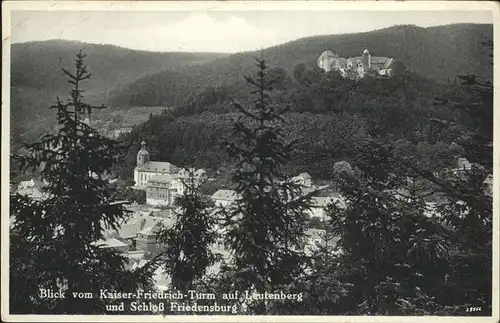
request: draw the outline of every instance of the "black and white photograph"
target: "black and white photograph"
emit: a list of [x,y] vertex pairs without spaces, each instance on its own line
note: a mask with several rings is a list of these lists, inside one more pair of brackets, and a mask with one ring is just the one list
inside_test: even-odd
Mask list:
[[3,56],[2,63],[2,322],[30,321],[229,322],[309,322],[400,321],[407,318],[491,322],[499,321],[498,182],[493,170],[498,164],[494,126],[494,29],[499,11],[499,3],[456,1],[351,2],[301,1],[256,2],[221,1],[190,2],[8,1],[2,3]]

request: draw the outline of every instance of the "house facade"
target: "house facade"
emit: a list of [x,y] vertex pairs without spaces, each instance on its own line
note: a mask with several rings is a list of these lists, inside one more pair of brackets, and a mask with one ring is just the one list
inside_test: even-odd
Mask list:
[[179,181],[170,175],[156,175],[149,178],[146,187],[146,203],[150,205],[159,206],[167,206],[172,205],[175,198],[179,193],[179,187],[183,185]]

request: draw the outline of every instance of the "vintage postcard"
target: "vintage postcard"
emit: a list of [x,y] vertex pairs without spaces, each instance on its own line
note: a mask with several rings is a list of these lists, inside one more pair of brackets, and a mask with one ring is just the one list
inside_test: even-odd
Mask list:
[[498,131],[494,132],[496,68],[499,4],[492,2],[442,1],[347,2],[335,1],[150,1],[7,1],[2,3],[2,129],[1,312],[3,321],[230,322],[382,322],[431,321],[495,322],[499,321],[498,188]]

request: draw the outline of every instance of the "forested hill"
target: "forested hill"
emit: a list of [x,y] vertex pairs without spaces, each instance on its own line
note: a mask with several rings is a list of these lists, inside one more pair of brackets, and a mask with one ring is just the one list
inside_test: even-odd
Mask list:
[[93,75],[92,82],[88,82],[87,91],[91,92],[120,87],[147,75],[153,74],[163,70],[172,69],[194,64],[205,63],[221,57],[227,56],[227,54],[211,53],[154,52],[129,49],[112,45],[104,45],[62,40],[51,40],[47,41],[41,41],[13,44],[11,48],[11,83],[13,87],[30,87],[44,89],[48,91],[55,90],[59,91],[67,85],[66,77],[60,72],[60,67],[73,68],[76,53],[81,50],[87,55],[86,64]]
[[[358,82],[342,78],[337,72],[325,73],[317,69],[296,69],[292,75],[283,74],[283,69],[271,68],[267,72],[270,77],[278,80],[275,85],[276,90],[271,93],[274,102],[280,106],[291,103],[291,112],[286,115],[285,132],[290,140],[298,140],[298,145],[288,169],[292,173],[309,172],[314,178],[329,179],[334,162],[351,158],[354,147],[365,139],[376,136],[406,140],[416,142],[431,135],[429,125],[429,118],[453,121],[456,116],[449,108],[434,105],[434,97],[456,91],[460,86],[454,82],[440,83],[399,67],[393,79],[379,79],[367,77]],[[234,87],[210,87],[193,98],[186,104],[174,110],[152,117],[145,123],[138,126],[128,135],[122,138],[123,142],[130,147],[126,159],[116,170],[121,178],[128,178],[132,176],[137,154],[142,140],[146,141],[153,160],[164,160],[179,165],[191,165],[224,173],[231,165],[222,145],[223,141],[231,137],[233,121],[238,117],[236,109],[230,105],[234,97],[243,105],[249,104],[248,96],[249,88],[246,84],[240,92],[236,93]],[[443,161],[436,159],[439,163],[441,167],[447,164]]]
[[91,80],[85,83],[85,98],[92,103],[102,104],[108,93],[113,89],[123,86],[143,77],[163,70],[180,68],[188,65],[204,63],[228,55],[215,53],[188,53],[172,52],[164,53],[133,50],[111,45],[103,45],[61,40],[52,40],[13,44],[11,48],[11,116],[12,138],[15,143],[35,140],[41,134],[52,128],[55,123],[55,115],[49,108],[55,101],[56,97],[66,98],[71,87],[61,69],[63,67],[74,70],[75,54],[82,50],[87,56],[85,61],[92,75]]
[[[482,44],[485,40],[492,40],[493,28],[491,24],[456,24],[443,26],[425,28],[406,25],[392,27],[364,33],[308,37],[263,50],[264,56],[274,65],[290,71],[299,63],[305,63],[311,67],[316,65],[316,59],[327,48],[344,57],[359,56],[363,49],[368,48],[373,56],[385,56],[392,57],[401,62],[410,70],[439,81],[445,81],[455,78],[457,74],[473,73],[490,78],[492,73],[487,63],[489,57]],[[111,104],[116,106],[143,105],[177,105],[185,103],[186,98],[208,86],[228,84],[236,85],[241,84],[244,76],[252,72],[254,57],[259,57],[261,52],[244,52],[196,66],[162,72],[143,78],[112,94]]]

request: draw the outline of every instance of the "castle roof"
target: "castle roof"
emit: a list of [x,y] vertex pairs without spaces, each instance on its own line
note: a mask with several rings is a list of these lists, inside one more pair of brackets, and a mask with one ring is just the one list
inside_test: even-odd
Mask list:
[[371,57],[371,68],[378,70],[384,67],[389,59],[388,57]]
[[168,162],[163,162],[151,161],[139,167],[135,168],[140,171],[153,172],[171,174],[177,172],[177,167],[174,165]]
[[395,61],[394,58],[389,58],[384,64],[382,67],[384,69],[389,68],[391,64]]
[[329,50],[324,51],[321,55],[320,55],[318,59],[321,59],[331,57],[335,57],[335,58],[339,56],[335,54]]

